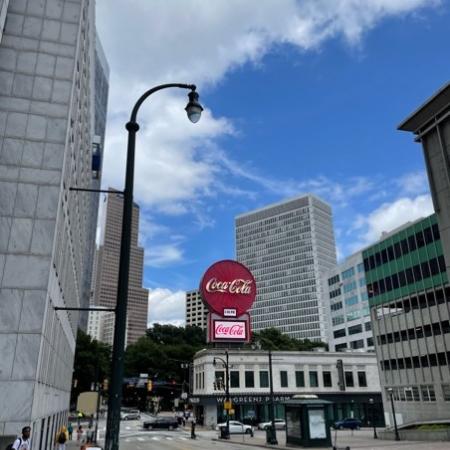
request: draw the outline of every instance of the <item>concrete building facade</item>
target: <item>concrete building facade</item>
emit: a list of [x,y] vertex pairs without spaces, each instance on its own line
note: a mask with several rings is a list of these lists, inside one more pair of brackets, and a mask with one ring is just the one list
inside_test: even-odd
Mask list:
[[450,290],[436,214],[408,225],[383,237],[379,242],[363,251],[364,262],[371,313],[372,323],[387,423],[393,425],[390,403],[390,389],[392,389],[398,425],[419,421],[450,420]]
[[200,291],[197,288],[196,290],[186,291],[186,305],[185,322],[186,326],[197,326],[206,331],[207,325],[207,318],[208,310],[205,306],[202,299]]
[[323,293],[322,283],[324,274],[336,265],[336,252],[331,207],[314,195],[305,195],[237,216],[235,220],[236,246],[236,259],[247,266],[255,277],[257,288],[257,298],[251,311],[252,327],[256,331],[269,327],[274,327],[294,338],[325,342],[328,334],[328,323],[325,309],[322,303]]
[[[355,353],[307,352],[273,351],[272,356],[273,390],[276,405],[275,418],[284,418],[284,409],[283,402],[296,395],[311,394],[333,402],[332,421],[348,417],[360,418],[366,426],[374,411],[378,419],[377,426],[383,425],[383,414],[376,354],[359,352]],[[255,423],[269,420],[269,361],[268,352],[259,350],[229,350],[230,380],[230,395],[234,410],[233,419]],[[225,397],[224,389],[220,387],[225,379],[225,370],[219,361],[213,364],[215,357],[225,358],[224,351],[219,349],[200,350],[193,358],[193,391],[191,401],[195,406],[197,418],[203,416],[205,426],[211,426],[224,420],[223,404]],[[371,410],[370,398],[374,399],[375,411]]]
[[328,272],[323,283],[324,289],[324,296],[323,303],[327,306],[329,325],[329,337],[328,341],[330,351],[342,351],[351,350],[374,351],[373,335],[371,328],[371,323],[362,252],[357,252],[347,258],[335,268]]
[[[93,304],[112,308],[116,307],[122,224],[123,199],[121,194],[115,193],[104,196],[105,212],[104,221],[102,225],[100,246],[97,250],[96,259],[96,273],[94,277],[93,296]],[[140,337],[144,336],[147,328],[148,298],[148,290],[142,287],[144,262],[144,249],[138,245],[139,223],[139,207],[135,204],[133,208],[130,263],[127,314],[127,336],[126,345],[136,342]]]
[[0,435],[7,439],[18,434],[23,426],[32,425],[33,450],[53,449],[55,432],[65,420],[69,406],[74,353],[79,314],[75,312],[54,311],[54,307],[77,307],[86,305],[89,300],[88,290],[97,215],[96,195],[70,191],[71,187],[94,188],[92,165],[94,131],[91,106],[94,96],[91,83],[94,70],[89,55],[95,44],[95,3],[87,0],[10,0],[7,8],[6,23],[0,45],[0,352]]

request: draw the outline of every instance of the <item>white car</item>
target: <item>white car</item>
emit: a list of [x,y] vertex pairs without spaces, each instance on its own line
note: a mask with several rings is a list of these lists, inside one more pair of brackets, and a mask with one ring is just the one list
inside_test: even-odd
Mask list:
[[[275,428],[277,429],[281,429],[281,430],[285,429],[286,425],[286,423],[284,419],[276,419],[274,420],[275,424]],[[266,430],[267,429],[271,426],[271,422],[270,421],[268,422],[259,423],[258,425],[258,429],[262,430]]]
[[[229,421],[229,426],[230,434],[252,434],[253,432],[252,428],[250,425],[246,425],[238,421],[232,420]],[[217,423],[216,430],[219,431],[222,427],[226,427],[226,422],[218,424]]]

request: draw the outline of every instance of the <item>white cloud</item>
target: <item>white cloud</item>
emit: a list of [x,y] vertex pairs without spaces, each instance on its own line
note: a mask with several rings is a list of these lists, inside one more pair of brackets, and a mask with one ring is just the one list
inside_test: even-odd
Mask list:
[[419,171],[411,173],[405,175],[398,180],[398,185],[403,193],[410,195],[422,194],[429,191],[429,185],[427,176],[425,171]]
[[168,289],[158,288],[149,290],[148,324],[149,328],[153,323],[170,324],[178,326],[183,326],[185,323],[185,291],[172,291]]
[[[231,71],[248,63],[256,65],[263,63],[263,57],[278,45],[291,44],[301,51],[316,51],[327,40],[339,37],[351,45],[358,45],[362,36],[384,18],[414,13],[422,8],[437,5],[438,0],[216,0],[212,1],[198,0],[97,0],[97,24],[111,69],[109,112],[104,164],[103,185],[123,188],[127,140],[125,126],[134,103],[144,91],[157,84],[171,82],[185,82],[199,85],[200,101],[204,100],[209,90],[215,89]],[[173,89],[156,93],[141,108],[138,118],[141,127],[137,137],[136,153],[135,198],[144,210],[148,207],[166,214],[176,215],[192,213],[200,227],[211,226],[214,222],[198,206],[202,200],[223,191],[229,196],[245,194],[249,197],[255,194],[236,186],[238,178],[245,178],[282,197],[287,197],[310,191],[342,204],[348,196],[357,196],[371,188],[369,180],[362,178],[340,183],[321,177],[301,182],[294,180],[271,180],[264,174],[250,176],[239,170],[231,171],[233,165],[216,143],[225,136],[238,136],[232,118],[217,117],[206,107],[201,121],[194,126],[185,117],[186,92]],[[146,255],[147,263],[157,268],[183,259],[181,246],[170,243],[156,248],[148,247],[152,255]]]
[[434,212],[430,195],[421,195],[413,198],[402,197],[392,202],[383,204],[367,216],[358,216],[354,229],[361,230],[358,236],[357,242],[352,245],[354,251],[378,240],[383,232],[389,232],[409,221],[413,221],[422,217],[426,217]]

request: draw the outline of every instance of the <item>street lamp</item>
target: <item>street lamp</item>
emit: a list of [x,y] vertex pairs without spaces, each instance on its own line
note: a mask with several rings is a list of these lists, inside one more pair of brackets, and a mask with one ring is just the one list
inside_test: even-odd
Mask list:
[[396,441],[400,441],[400,436],[399,436],[397,424],[396,419],[394,403],[393,396],[393,390],[392,388],[388,388],[387,390],[389,394],[390,398],[392,411],[393,417],[394,426],[395,432],[395,439]]
[[217,362],[215,361],[220,361],[224,365],[226,373],[225,374],[225,384],[226,410],[226,424],[225,435],[221,430],[221,438],[226,439],[230,439],[229,416],[230,397],[229,390],[229,355],[227,351],[225,351],[225,359],[218,357],[214,357],[213,362],[213,366],[216,366]]
[[122,394],[122,389],[126,327],[130,256],[132,218],[135,148],[136,134],[139,129],[139,125],[136,121],[139,108],[148,97],[157,91],[169,88],[178,88],[190,90],[188,103],[185,109],[190,121],[196,123],[200,118],[203,109],[198,100],[198,96],[195,85],[173,83],[156,86],[147,91],[138,99],[131,112],[130,121],[125,125],[128,132],[127,161],[126,166],[125,188],[123,194],[123,212],[120,257],[115,322],[114,340],[112,354],[112,374],[109,394],[107,426],[105,440],[105,450],[119,450],[120,412]]
[[270,350],[268,351],[269,365],[269,372],[270,394],[270,418],[271,426],[268,432],[266,439],[268,444],[274,445],[278,444],[276,433],[275,422],[274,403],[273,382],[272,359],[272,351]]
[[378,438],[376,430],[375,419],[375,412],[374,399],[370,397],[369,402],[371,406],[371,411],[373,430],[374,434],[373,438],[376,439]]

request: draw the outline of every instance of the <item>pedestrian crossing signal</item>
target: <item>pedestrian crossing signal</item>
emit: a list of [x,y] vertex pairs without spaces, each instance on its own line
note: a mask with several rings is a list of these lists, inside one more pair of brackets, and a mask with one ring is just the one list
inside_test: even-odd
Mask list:
[[152,391],[153,387],[153,385],[152,380],[148,380],[147,385],[147,391],[150,392]]

